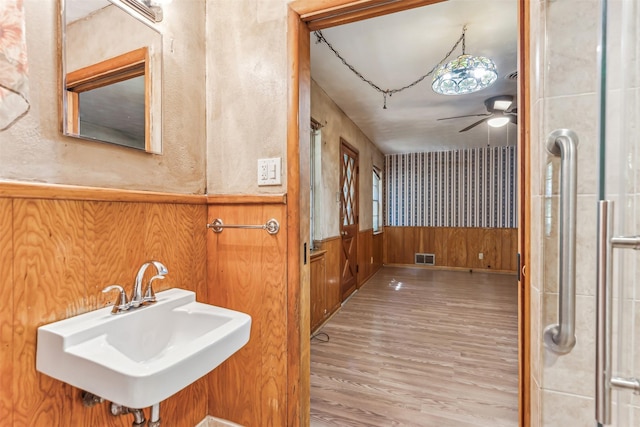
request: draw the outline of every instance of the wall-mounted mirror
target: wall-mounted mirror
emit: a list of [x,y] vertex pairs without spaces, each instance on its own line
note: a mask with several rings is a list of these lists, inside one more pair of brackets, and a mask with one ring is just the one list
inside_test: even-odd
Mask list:
[[127,7],[117,0],[60,0],[62,21],[61,30],[62,62],[62,128],[65,135],[116,144],[160,154],[162,150],[161,130],[162,126],[162,34],[143,20],[139,20],[127,11]]

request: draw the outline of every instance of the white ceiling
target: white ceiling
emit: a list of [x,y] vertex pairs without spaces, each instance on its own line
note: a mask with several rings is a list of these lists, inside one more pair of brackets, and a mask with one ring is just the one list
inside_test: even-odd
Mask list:
[[[517,0],[450,0],[441,3],[323,30],[323,35],[343,57],[368,79],[383,89],[396,89],[411,83],[428,72],[443,59],[461,35],[463,26],[467,24],[466,41],[466,54],[489,56],[496,64],[499,75],[497,82],[489,88],[468,95],[450,96],[437,94],[431,90],[431,76],[415,86],[387,98],[387,109],[383,109],[383,96],[348,69],[324,43],[316,43],[316,37],[311,33],[311,76],[369,138],[376,145],[386,154],[449,150],[475,147],[512,145],[516,143],[516,125],[510,124],[500,128],[490,128],[485,122],[466,132],[458,132],[483,117],[473,117],[439,121],[435,119],[446,117],[487,113],[483,100],[493,96],[508,94],[517,97],[517,81],[505,77],[517,70]],[[460,45],[446,62],[454,59],[463,52]]]

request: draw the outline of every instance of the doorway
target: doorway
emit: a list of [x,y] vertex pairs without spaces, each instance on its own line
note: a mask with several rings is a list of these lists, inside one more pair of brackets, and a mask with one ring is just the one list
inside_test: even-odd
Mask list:
[[[289,119],[288,148],[288,165],[298,165],[289,169],[295,173],[289,173],[289,194],[299,195],[300,182],[305,176],[299,172],[305,169],[304,162],[308,159],[304,146],[307,142],[308,128],[309,107],[310,83],[310,58],[309,53],[310,31],[436,3],[440,0],[407,0],[390,3],[378,0],[358,1],[330,0],[307,1],[299,0],[290,3],[289,26],[289,62],[292,73],[290,81],[291,87],[288,114]],[[526,165],[529,154],[527,129],[529,125],[528,108],[529,100],[526,73],[522,73],[519,83],[518,110],[521,116],[518,142],[519,171],[518,198],[519,250],[521,266],[527,265],[528,257],[527,245],[528,195],[525,190],[528,177]],[[519,314],[518,318],[519,336],[519,397],[520,426],[528,425],[529,409],[528,383],[529,371],[529,306],[528,285],[526,276],[519,274],[518,298]],[[309,397],[308,382],[303,382],[305,376],[304,367],[308,367],[308,360],[302,359],[299,365],[304,368],[289,377],[289,390],[293,390],[298,384],[303,384],[302,389],[290,396],[297,398],[290,404],[297,405],[300,424],[308,426],[308,407]],[[529,26],[526,0],[519,0],[519,70],[529,70],[528,37]],[[309,219],[298,216],[298,221],[292,221],[289,225],[290,237],[301,236],[297,246],[301,247],[308,233],[302,232]],[[293,277],[308,277],[308,266],[301,262],[295,266],[292,258],[290,269]],[[300,294],[298,301],[308,298],[304,293],[309,285],[301,282],[297,287]],[[308,212],[293,205],[287,208],[300,214]],[[304,309],[300,309],[300,320],[305,320]],[[301,347],[308,348],[306,344],[301,336]],[[308,355],[307,351],[302,351],[302,355]]]

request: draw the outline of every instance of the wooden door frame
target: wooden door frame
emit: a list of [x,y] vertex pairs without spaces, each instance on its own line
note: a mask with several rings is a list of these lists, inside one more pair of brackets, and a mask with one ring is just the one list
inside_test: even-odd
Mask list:
[[[361,20],[436,3],[443,0],[403,0],[391,2],[387,0],[296,0],[289,3],[287,37],[288,60],[287,151],[287,184],[288,286],[288,322],[287,417],[289,426],[308,426],[310,406],[310,351],[307,330],[304,325],[309,323],[309,296],[307,254],[304,247],[307,237],[303,235],[302,207],[299,202],[301,193],[300,179],[304,177],[305,164],[301,156],[305,150],[301,150],[305,143],[301,138],[308,135],[310,111],[310,31]],[[519,25],[518,48],[518,59],[519,87],[518,106],[520,127],[518,145],[518,201],[519,234],[518,245],[521,261],[521,273],[529,263],[530,227],[530,201],[529,180],[531,119],[529,109],[531,98],[528,84],[531,72],[530,49],[530,0],[517,0]],[[519,410],[520,426],[527,427],[530,422],[530,304],[529,280],[525,274],[520,274],[519,289]]]

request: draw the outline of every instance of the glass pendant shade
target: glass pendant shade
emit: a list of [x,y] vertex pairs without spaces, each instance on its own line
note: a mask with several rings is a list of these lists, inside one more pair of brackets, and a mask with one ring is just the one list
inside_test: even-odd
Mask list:
[[432,84],[432,89],[437,93],[447,95],[456,95],[472,93],[485,88],[494,83],[497,79],[497,69],[495,63],[490,59],[486,57],[463,54],[451,62],[442,65],[436,70]]

